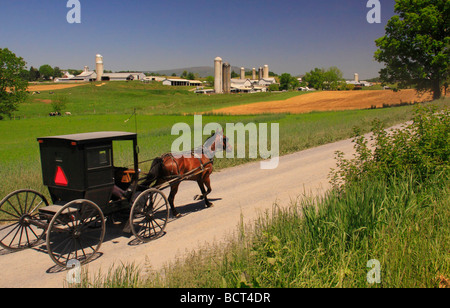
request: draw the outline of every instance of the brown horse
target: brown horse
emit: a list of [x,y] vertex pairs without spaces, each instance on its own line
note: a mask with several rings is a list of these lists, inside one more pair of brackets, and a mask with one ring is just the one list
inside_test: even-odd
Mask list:
[[[200,199],[204,199],[206,207],[211,207],[214,205],[206,198],[211,192],[210,176],[213,171],[213,161],[216,151],[231,151],[232,147],[228,142],[228,138],[221,132],[217,132],[209,137],[202,147],[197,149],[192,150],[188,155],[178,155],[170,153],[165,154],[160,157],[155,159],[152,164],[149,172],[145,180],[141,185],[145,186],[149,186],[152,182],[157,181],[152,185],[155,187],[165,183],[167,181],[181,177],[189,172],[197,169],[202,172],[196,175],[188,176],[183,180],[196,181],[201,191]],[[172,185],[168,199],[173,216],[177,218],[181,216],[176,210],[174,204],[175,195],[177,194],[180,182],[175,181]],[[198,173],[195,170],[194,174]]]

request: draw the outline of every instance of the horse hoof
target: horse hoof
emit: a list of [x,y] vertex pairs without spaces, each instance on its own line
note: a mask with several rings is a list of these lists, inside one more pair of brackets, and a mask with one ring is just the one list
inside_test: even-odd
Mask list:
[[214,207],[214,204],[212,203],[210,203],[205,205],[207,206],[205,207],[209,208]]
[[202,195],[197,195],[194,197],[194,201],[201,200],[205,199],[204,198],[204,196]]
[[182,217],[182,214],[178,213],[176,213],[175,215],[174,213],[174,218],[176,218],[177,219]]

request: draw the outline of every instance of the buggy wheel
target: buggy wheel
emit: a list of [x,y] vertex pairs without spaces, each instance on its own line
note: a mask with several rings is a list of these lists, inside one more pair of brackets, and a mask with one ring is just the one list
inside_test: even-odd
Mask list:
[[143,242],[148,242],[157,238],[162,235],[166,226],[169,216],[169,204],[165,195],[159,190],[151,188],[141,193],[135,201],[131,209],[129,221],[132,232],[136,238]]
[[21,250],[35,246],[42,238],[45,232],[45,223],[39,221],[39,209],[48,205],[46,198],[38,192],[31,190],[17,190],[4,198],[0,203],[0,246],[6,249],[14,251]]
[[49,255],[54,262],[61,267],[65,267],[70,260],[76,260],[83,264],[89,262],[95,255],[100,248],[104,238],[105,232],[105,221],[104,216],[100,208],[93,202],[86,200],[75,200],[65,205],[55,214],[50,223],[48,228],[46,241]]

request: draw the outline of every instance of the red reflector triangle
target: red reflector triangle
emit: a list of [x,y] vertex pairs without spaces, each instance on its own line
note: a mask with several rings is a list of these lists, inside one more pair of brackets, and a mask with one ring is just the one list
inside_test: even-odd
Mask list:
[[58,166],[57,169],[55,177],[55,184],[59,186],[68,186],[68,181],[66,176],[64,172],[60,166]]

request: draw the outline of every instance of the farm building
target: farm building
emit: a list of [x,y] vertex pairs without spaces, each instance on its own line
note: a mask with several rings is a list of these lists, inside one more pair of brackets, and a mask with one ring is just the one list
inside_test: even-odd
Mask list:
[[139,81],[144,79],[147,76],[144,73],[140,72],[131,72],[130,74],[132,75],[134,79],[132,80],[139,80]]
[[164,79],[162,83],[163,85],[172,86],[201,86],[203,82],[195,80],[179,79]]
[[67,80],[65,81],[74,81],[91,82],[96,81],[97,77],[97,75],[95,71],[91,71],[90,72],[89,67],[85,66],[84,69],[84,71],[80,74],[74,77]]
[[249,79],[231,79],[231,89],[235,89],[240,92],[247,92],[251,90],[253,85],[251,80]]
[[268,86],[272,84],[276,84],[277,82],[275,78],[270,78],[270,77],[268,78],[264,78],[258,81],[256,81],[258,85],[263,86]]
[[138,80],[142,80],[145,78],[145,74],[141,73],[133,72],[127,72],[125,73],[103,73],[101,80],[104,81],[127,81]]
[[67,71],[65,71],[64,73],[63,71],[63,76],[61,77],[56,78],[55,77],[54,82],[65,82],[69,81],[73,78],[75,77],[75,76],[71,74]]
[[140,80],[144,82],[156,81],[161,82],[165,80],[166,79],[165,77],[157,76],[147,76]]
[[[276,82],[274,78],[270,78],[267,80],[263,79],[259,80],[241,79],[231,79],[231,92],[249,93],[260,92],[266,92],[267,89],[266,86]],[[262,83],[260,82],[265,81]]]
[[130,81],[135,79],[131,73],[104,73],[102,76],[102,81]]

